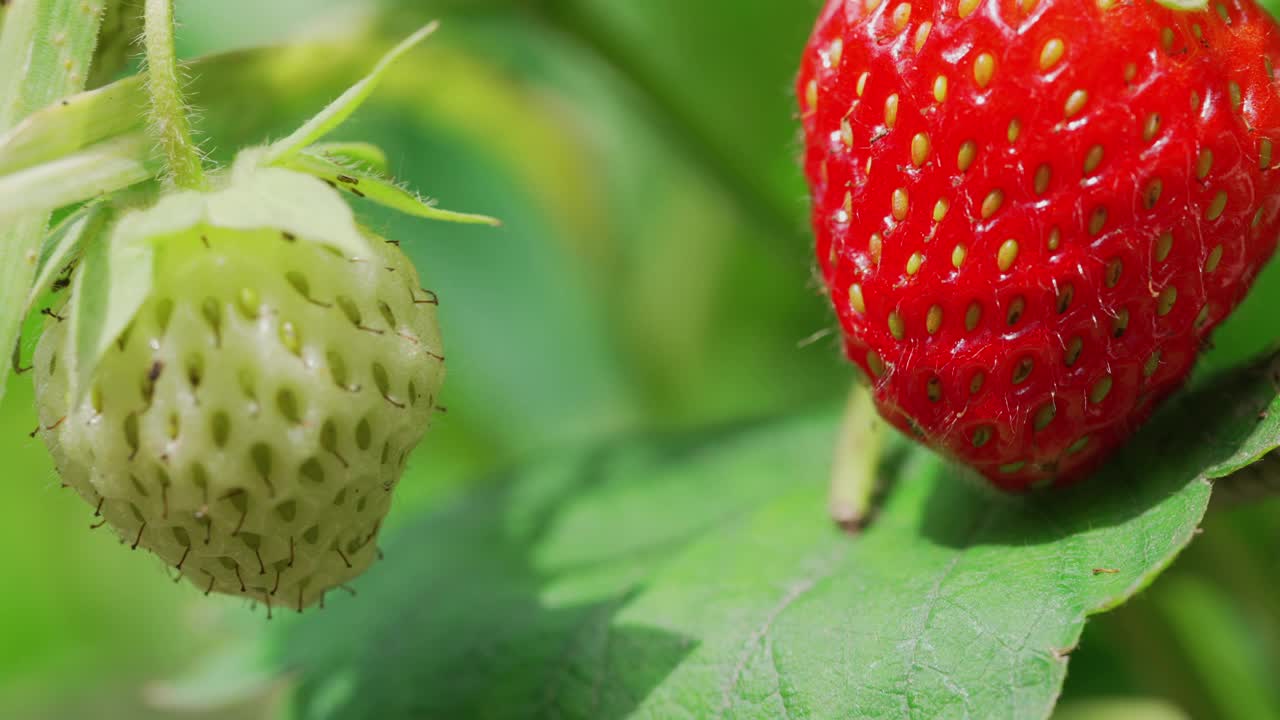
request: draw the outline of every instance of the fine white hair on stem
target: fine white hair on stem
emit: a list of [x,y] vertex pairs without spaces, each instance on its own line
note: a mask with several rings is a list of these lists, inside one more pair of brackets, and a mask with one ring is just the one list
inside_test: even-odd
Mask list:
[[144,20],[144,42],[148,72],[148,88],[151,96],[150,129],[159,149],[167,161],[167,171],[174,183],[180,187],[198,189],[204,188],[203,154],[191,139],[191,119],[183,95],[184,74],[180,73],[174,50],[174,24],[171,0],[146,0]]

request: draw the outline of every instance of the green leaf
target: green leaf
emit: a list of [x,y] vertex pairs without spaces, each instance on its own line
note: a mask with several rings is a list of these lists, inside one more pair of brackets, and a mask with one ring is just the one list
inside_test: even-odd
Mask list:
[[0,176],[0,224],[12,221],[19,216],[46,213],[58,208],[93,199],[151,179],[163,166],[153,154],[154,144],[144,131],[115,137],[66,156],[12,173]]
[[[0,122],[0,133],[7,132],[18,122],[33,112],[83,89],[100,27],[103,0],[24,0],[5,9],[0,29]],[[23,319],[19,314],[34,275],[37,252],[48,222],[48,214],[38,212],[0,221],[0,347],[6,352],[14,346]],[[3,400],[8,373],[0,374],[0,400]]]
[[6,131],[27,115],[83,88],[97,40],[105,0],[23,0],[7,10],[0,38],[0,68],[6,69],[0,75],[0,131]]
[[147,103],[144,77],[134,76],[99,89],[74,95],[34,113],[0,138],[0,175],[11,173],[75,153],[103,141],[144,129],[144,115],[138,111]]
[[307,175],[282,169],[251,167],[252,161],[246,160],[232,172],[235,176],[231,185],[224,190],[207,195],[206,223],[213,226],[240,230],[276,229],[331,246],[350,257],[371,257],[371,252],[366,237],[358,228],[354,214],[339,193],[321,181]]
[[88,244],[94,241],[107,226],[113,215],[112,208],[103,204],[93,204],[78,210],[57,226],[46,240],[37,266],[36,279],[27,298],[23,314],[28,316],[41,296],[52,291],[57,277],[69,274],[67,270]]
[[[1249,411],[1228,419],[1244,437],[1235,452],[1209,470],[1207,474],[1212,479],[1224,478],[1247,469],[1280,447],[1280,398],[1274,398],[1267,402],[1260,402]],[[1269,362],[1259,364],[1244,372],[1246,377],[1252,376],[1254,382],[1268,382],[1280,391],[1280,358]]]
[[937,457],[903,441],[886,460],[896,483],[876,523],[856,540],[836,531],[825,517],[823,497],[837,419],[824,415],[678,438],[615,443],[547,460],[490,483],[445,511],[423,517],[395,538],[381,563],[357,587],[359,598],[331,597],[328,609],[276,633],[281,668],[299,673],[296,704],[299,718],[523,717],[1047,717],[1055,702],[1087,616],[1112,608],[1146,586],[1191,541],[1209,500],[1206,470],[1236,451],[1251,430],[1232,420],[1276,396],[1266,376],[1245,372],[1176,402],[1087,485],[1021,499],[998,497],[970,486]]
[[312,145],[309,150],[314,154],[334,161],[350,167],[359,168],[382,175],[389,173],[389,163],[385,152],[379,146],[366,142],[331,142]]
[[399,44],[383,57],[368,76],[353,86],[321,112],[289,136],[273,144],[268,148],[265,160],[266,164],[277,164],[295,155],[322,138],[340,125],[355,112],[372,93],[394,63],[437,29],[438,23],[432,23],[419,30]]
[[158,243],[169,237],[207,226],[238,230],[271,230],[288,233],[330,246],[351,257],[369,257],[371,252],[366,239],[357,226],[354,215],[340,195],[321,181],[304,174],[282,169],[256,167],[255,151],[241,156],[231,171],[231,180],[223,189],[212,192],[183,191],[165,195],[153,208],[125,216],[116,232],[117,240],[129,243]]
[[152,245],[142,239],[120,232],[132,217],[126,216],[111,234],[88,246],[79,269],[73,278],[69,333],[74,343],[74,354],[69,360],[71,369],[71,396],[78,400],[87,388],[87,381],[107,347],[122,333],[132,320],[150,292],[153,278]]
[[480,224],[496,226],[501,223],[493,218],[481,215],[460,213],[437,208],[432,201],[427,200],[383,177],[355,166],[346,165],[324,156],[308,151],[304,151],[281,162],[282,166],[320,178],[349,193],[411,216],[434,220],[466,224]]

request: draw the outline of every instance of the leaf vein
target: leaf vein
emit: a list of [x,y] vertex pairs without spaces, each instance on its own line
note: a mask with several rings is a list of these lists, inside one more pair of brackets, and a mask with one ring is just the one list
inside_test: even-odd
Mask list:
[[746,641],[729,679],[722,687],[722,695],[721,704],[715,716],[718,720],[724,717],[733,704],[733,695],[740,684],[747,665],[759,646],[765,641],[779,617],[798,600],[832,577],[837,567],[847,554],[850,543],[840,543],[838,551],[816,573],[793,584],[779,603],[772,608],[761,625]]

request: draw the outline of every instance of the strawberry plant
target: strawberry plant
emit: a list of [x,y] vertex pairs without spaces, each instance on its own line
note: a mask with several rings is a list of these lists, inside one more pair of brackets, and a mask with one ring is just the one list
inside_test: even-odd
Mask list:
[[[269,145],[242,151],[229,169],[207,174],[193,141],[174,56],[172,8],[166,0],[144,5],[147,74],[51,106],[51,119],[39,113],[9,136],[12,187],[40,178],[52,192],[10,196],[10,215],[47,213],[66,203],[84,203],[45,238],[34,272],[25,312],[47,293],[55,295],[34,358],[39,429],[61,476],[132,549],[147,548],[209,594],[216,591],[305,609],[368,568],[376,556],[376,539],[408,456],[427,430],[444,377],[445,356],[435,312],[440,298],[420,285],[416,270],[397,246],[360,227],[342,195],[366,198],[423,217],[461,222],[492,222],[434,208],[378,175],[376,149],[317,144],[358,107],[393,61],[435,29],[430,25],[395,48],[370,75],[295,132]],[[51,153],[51,136],[68,122],[94,128],[80,148]],[[134,96],[145,93],[150,104],[146,129],[113,126],[107,113],[127,115]],[[153,174],[160,181],[117,198],[109,194],[148,182]]]
[[[1269,717],[1280,715],[1280,608],[1272,598],[1280,387],[1273,310],[1280,288],[1274,251],[1275,27],[1265,3],[999,1],[746,3],[450,2],[178,2],[177,64],[169,3],[14,0],[0,8],[0,100],[12,100],[0,130],[0,274],[5,342],[17,351],[0,422],[0,453],[14,462],[0,524],[16,594],[1,601],[0,704],[20,716],[388,718],[455,717]],[[448,213],[385,178],[393,173],[505,221]],[[42,678],[75,676],[84,686],[48,692]],[[241,49],[299,32],[289,46]]]

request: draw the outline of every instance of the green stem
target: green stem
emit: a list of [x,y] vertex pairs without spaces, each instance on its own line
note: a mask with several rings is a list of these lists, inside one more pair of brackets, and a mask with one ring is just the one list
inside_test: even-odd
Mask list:
[[837,440],[832,472],[829,500],[829,510],[834,521],[847,532],[856,533],[865,527],[873,513],[875,496],[880,487],[879,472],[886,427],[876,412],[871,390],[858,382],[852,390]]
[[171,0],[145,0],[145,43],[151,99],[151,125],[153,134],[165,154],[173,181],[181,188],[202,189],[205,185],[202,156],[192,140],[190,123],[181,88],[174,45],[174,26]]

